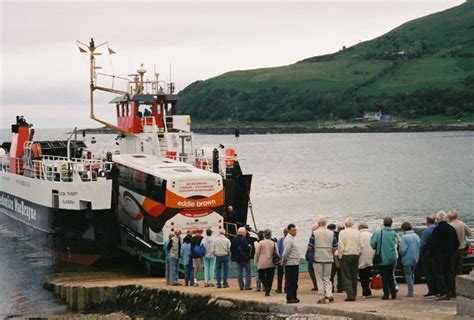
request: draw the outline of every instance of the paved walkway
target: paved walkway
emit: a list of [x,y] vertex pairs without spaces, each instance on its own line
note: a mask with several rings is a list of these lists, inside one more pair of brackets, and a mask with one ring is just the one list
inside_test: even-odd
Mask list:
[[[373,291],[373,297],[366,300],[358,296],[356,302],[344,302],[345,293],[335,293],[335,302],[322,305],[317,305],[318,296],[316,292],[311,290],[312,285],[307,273],[300,274],[300,283],[298,293],[301,303],[288,305],[284,294],[277,294],[273,290],[270,297],[265,297],[263,292],[249,291],[239,291],[235,278],[230,280],[230,288],[220,289],[214,287],[204,288],[201,281],[199,287],[167,286],[164,279],[120,274],[111,272],[93,272],[85,274],[64,274],[51,277],[51,283],[66,285],[79,285],[83,287],[111,287],[131,284],[146,287],[180,291],[191,294],[208,295],[216,298],[237,301],[245,301],[249,303],[267,305],[272,312],[284,314],[316,314],[361,319],[468,319],[456,316],[456,300],[444,301],[437,301],[433,299],[424,298],[423,294],[427,291],[424,284],[415,285],[415,298],[405,298],[407,289],[405,284],[401,284],[397,299],[385,301],[380,299],[382,294],[381,290]],[[361,289],[359,284],[359,294]]]

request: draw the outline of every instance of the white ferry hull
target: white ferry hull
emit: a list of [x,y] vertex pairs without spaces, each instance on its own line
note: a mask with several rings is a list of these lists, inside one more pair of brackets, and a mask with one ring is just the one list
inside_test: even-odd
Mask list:
[[94,263],[110,250],[115,234],[113,218],[111,211],[111,195],[112,181],[104,178],[91,182],[65,182],[33,179],[8,172],[0,171],[0,212],[1,220],[13,227],[15,231],[43,249],[52,250],[55,256],[59,259],[81,264],[90,264]]

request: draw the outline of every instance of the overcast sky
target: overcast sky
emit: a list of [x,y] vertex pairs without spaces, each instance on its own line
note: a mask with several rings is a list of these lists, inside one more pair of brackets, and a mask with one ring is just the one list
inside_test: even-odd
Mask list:
[[[440,0],[422,1],[410,0],[388,1],[383,0],[373,1],[308,1],[304,2],[286,1],[237,2],[211,1],[116,2],[112,1],[78,2],[2,1],[0,5],[1,19],[1,72],[0,127],[7,128],[18,114],[22,114],[37,127],[93,127],[99,125],[88,119],[88,69],[87,55],[79,53],[74,40],[88,42],[92,35],[98,44],[106,40],[117,55],[99,57],[98,63],[104,68],[103,72],[124,75],[134,72],[142,62],[151,73],[155,65],[162,78],[169,80],[169,65],[172,64],[172,77],[179,91],[193,81],[211,78],[227,71],[286,65],[308,57],[334,52],[344,46],[348,46],[377,37],[407,21],[461,4],[463,0]],[[109,118],[113,107],[104,103],[98,106],[98,113]],[[104,96],[100,100],[105,101],[112,96]]]

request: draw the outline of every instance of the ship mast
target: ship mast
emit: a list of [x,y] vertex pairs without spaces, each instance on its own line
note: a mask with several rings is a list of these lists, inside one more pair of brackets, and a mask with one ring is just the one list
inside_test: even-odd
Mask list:
[[[116,130],[120,133],[126,133],[127,130],[110,123],[95,116],[94,109],[94,91],[97,90],[113,93],[120,94],[128,96],[128,92],[111,88],[100,87],[95,85],[96,74],[96,70],[101,68],[100,66],[96,66],[95,57],[97,55],[103,55],[99,52],[96,52],[97,49],[102,46],[108,44],[108,42],[105,42],[97,46],[96,46],[93,38],[91,38],[89,45],[87,45],[79,41],[76,41],[89,50],[90,60],[90,66],[89,70],[90,74],[90,119],[98,122],[104,125],[109,128]],[[84,49],[80,48],[81,52],[85,51]]]

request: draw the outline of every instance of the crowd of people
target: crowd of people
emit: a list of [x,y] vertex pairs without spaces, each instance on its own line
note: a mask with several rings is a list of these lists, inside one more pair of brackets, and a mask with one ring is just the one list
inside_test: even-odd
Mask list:
[[[371,297],[374,278],[381,277],[383,293],[382,300],[395,299],[398,293],[398,287],[395,276],[397,261],[400,260],[407,285],[406,297],[414,297],[415,267],[421,262],[428,290],[424,297],[436,296],[438,300],[448,300],[456,296],[455,283],[455,276],[462,273],[462,262],[466,238],[472,236],[470,228],[463,222],[459,220],[455,209],[449,212],[441,211],[426,216],[426,228],[422,230],[420,236],[414,231],[410,222],[402,222],[400,233],[392,228],[392,218],[386,216],[380,229],[372,233],[365,222],[359,222],[356,229],[354,219],[348,217],[343,225],[329,224],[326,217],[320,216],[317,222],[312,228],[305,255],[314,291],[318,292],[318,304],[334,302],[333,292],[346,292],[345,301],[355,301],[357,296],[357,287],[360,280],[363,298]],[[182,238],[180,229],[176,229],[165,244],[167,267],[166,278],[169,285],[175,286],[182,285],[179,281],[179,262],[181,258],[184,269],[184,286],[199,286],[198,277],[199,269],[203,269],[205,287],[229,288],[229,263],[234,262],[237,268],[237,282],[240,290],[252,290],[251,263],[255,264],[257,271],[255,279],[257,291],[263,291],[266,297],[271,294],[275,272],[277,273],[276,293],[286,293],[286,303],[298,303],[298,284],[301,253],[296,242],[297,228],[294,224],[289,224],[283,231],[283,238],[275,239],[270,230],[259,231],[256,241],[245,227],[238,228],[236,236],[229,241],[223,229],[215,237],[211,229],[203,230],[199,228],[187,231],[186,235]]]

